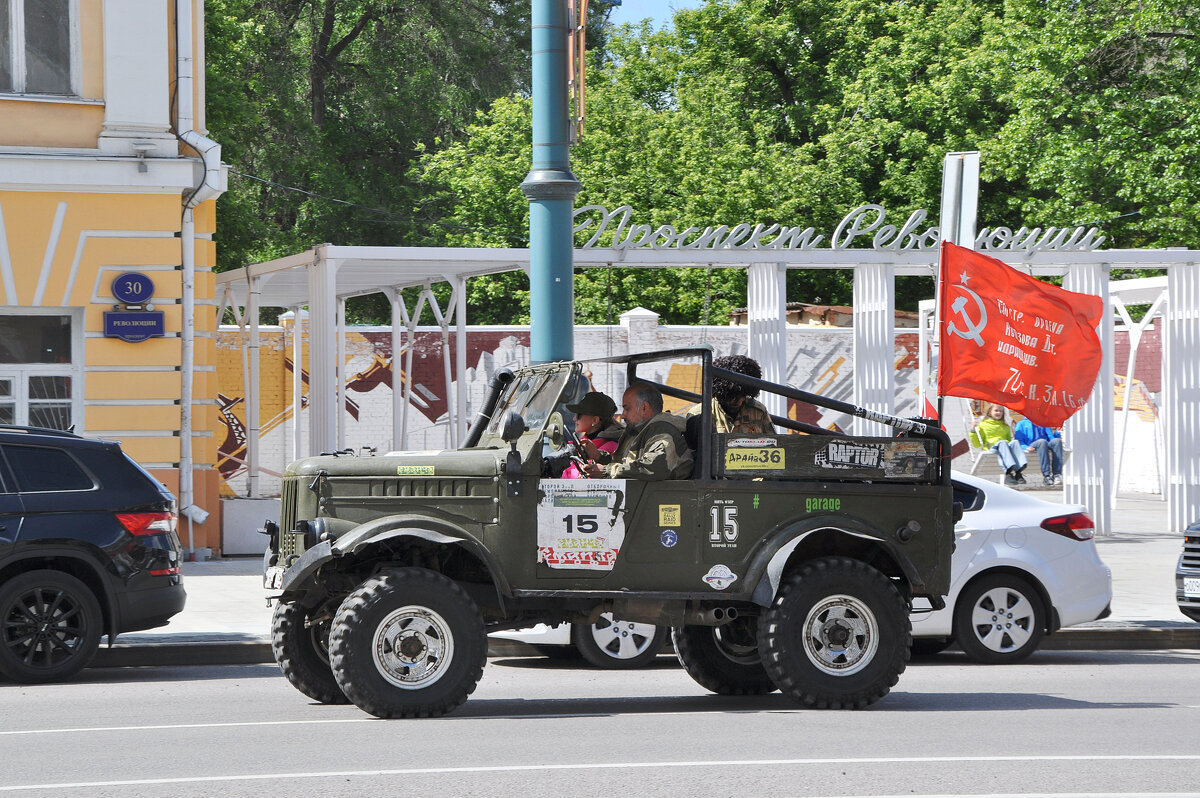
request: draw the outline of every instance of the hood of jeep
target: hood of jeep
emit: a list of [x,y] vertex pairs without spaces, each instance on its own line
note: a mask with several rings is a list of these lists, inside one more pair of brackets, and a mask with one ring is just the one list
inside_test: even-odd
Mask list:
[[337,456],[327,455],[307,458],[293,462],[286,469],[285,476],[314,476],[322,471],[328,476],[417,477],[489,477],[501,474],[506,451],[498,449],[467,449],[393,452],[378,456]]

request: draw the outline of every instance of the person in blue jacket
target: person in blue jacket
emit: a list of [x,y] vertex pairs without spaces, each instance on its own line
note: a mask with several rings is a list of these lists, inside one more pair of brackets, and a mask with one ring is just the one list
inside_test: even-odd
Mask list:
[[1059,430],[1036,425],[1026,417],[1017,422],[1014,432],[1015,439],[1031,453],[1036,451],[1043,476],[1045,486],[1061,485],[1063,461],[1062,438]]

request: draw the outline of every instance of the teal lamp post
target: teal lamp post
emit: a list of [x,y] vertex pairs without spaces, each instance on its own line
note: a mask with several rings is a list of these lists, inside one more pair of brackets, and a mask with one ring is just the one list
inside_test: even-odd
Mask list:
[[530,204],[531,361],[536,362],[573,359],[573,203],[581,185],[569,169],[570,124],[568,102],[569,57],[568,52],[569,25],[567,0],[532,0],[533,149],[531,170],[520,186]]

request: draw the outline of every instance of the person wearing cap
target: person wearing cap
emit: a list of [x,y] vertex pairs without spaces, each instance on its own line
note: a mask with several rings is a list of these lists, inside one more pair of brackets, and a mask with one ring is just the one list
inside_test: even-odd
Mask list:
[[[616,408],[615,402],[605,394],[593,391],[586,394],[578,403],[566,405],[567,409],[575,415],[575,433],[587,457],[592,460],[605,459],[616,450],[623,430],[615,418]],[[567,479],[586,478],[574,461],[563,471],[562,478]]]
[[[774,435],[776,431],[768,410],[755,398],[759,393],[758,389],[717,377],[712,379],[712,414],[716,432],[755,435]],[[746,375],[761,380],[761,368],[754,359],[739,354],[714,358],[712,362],[713,367]],[[699,417],[702,405],[696,404],[686,412],[688,417]]]
[[689,478],[692,468],[692,454],[684,439],[684,419],[663,411],[663,396],[656,386],[639,383],[627,389],[623,394],[622,403],[623,416],[626,426],[616,449],[607,463],[598,462],[588,463],[581,469],[587,476],[620,479],[662,480]]

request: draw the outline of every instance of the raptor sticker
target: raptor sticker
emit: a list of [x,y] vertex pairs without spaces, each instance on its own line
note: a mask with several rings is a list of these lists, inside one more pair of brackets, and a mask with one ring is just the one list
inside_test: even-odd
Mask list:
[[814,458],[815,464],[827,468],[847,469],[860,468],[881,468],[884,454],[884,444],[873,443],[830,442],[824,449],[816,452]]
[[735,573],[733,573],[726,565],[720,564],[712,567],[708,573],[703,577],[703,581],[716,590],[724,590],[739,578]]
[[660,538],[662,546],[668,548],[674,547],[678,541],[678,536],[674,529],[666,529],[661,534]]
[[540,499],[537,508],[537,561],[555,569],[612,570],[625,538],[625,480],[548,480],[539,482]]

